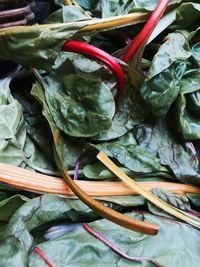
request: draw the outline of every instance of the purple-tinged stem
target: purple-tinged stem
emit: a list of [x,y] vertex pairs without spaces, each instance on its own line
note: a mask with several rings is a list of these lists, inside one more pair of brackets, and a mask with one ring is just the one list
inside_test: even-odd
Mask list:
[[79,158],[76,162],[74,176],[74,180],[78,180],[79,170],[80,162]]
[[138,262],[142,262],[146,261],[153,264],[157,267],[163,267],[161,264],[154,260],[150,258],[144,257],[132,257],[128,255],[112,241],[99,232],[95,230],[91,227],[88,224],[84,223],[83,226],[84,229],[92,235],[98,239],[110,248],[119,255],[124,258],[131,261]]

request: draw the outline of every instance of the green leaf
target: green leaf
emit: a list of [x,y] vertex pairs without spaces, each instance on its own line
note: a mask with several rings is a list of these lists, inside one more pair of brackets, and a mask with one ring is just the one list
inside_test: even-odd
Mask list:
[[146,173],[158,171],[161,169],[161,166],[158,159],[153,155],[146,150],[141,147],[142,146],[137,145],[136,141],[131,133],[129,133],[122,137],[110,142],[105,142],[101,144],[92,144],[92,147],[94,147],[100,151],[102,151],[108,156],[117,159],[117,161],[126,167],[135,172],[144,173]]
[[1,51],[5,51],[0,55],[0,59],[14,60],[16,62],[28,68],[33,67],[49,70],[51,67],[57,55],[61,50],[64,42],[71,38],[77,32],[79,28],[75,25],[66,26],[65,24],[57,26],[58,24],[50,24],[46,27],[41,26],[26,28],[22,27],[21,31],[16,31],[12,30],[2,34],[3,29],[0,32],[1,37],[0,40],[0,45]]
[[132,129],[137,125],[144,121],[149,115],[149,111],[139,92],[139,89],[143,81],[143,78],[138,72],[126,65],[124,67],[124,71],[126,74],[126,83],[123,91],[120,96],[116,98],[116,109],[115,114],[112,121],[112,125],[110,129],[100,134],[93,138],[94,140],[105,141],[114,139],[119,137],[125,134]]
[[[62,161],[66,168],[74,168],[75,164],[77,160],[80,156],[85,145],[85,140],[82,138],[77,138],[71,137],[65,134],[61,131],[60,131],[58,135],[58,138],[56,146],[59,152],[60,157]],[[49,108],[45,98],[44,90],[42,86],[37,82],[33,85],[32,92],[32,94],[38,101],[42,106],[42,110],[43,114],[47,120],[51,129],[52,135],[54,137],[57,130],[58,130],[55,124]],[[56,158],[55,155],[54,153],[54,157]],[[55,138],[54,141],[55,142]],[[55,143],[54,144],[55,147]]]
[[[105,201],[110,203],[114,203],[124,207],[135,207],[142,206],[146,204],[146,201],[144,197],[140,195],[134,196],[131,195],[127,196],[110,196],[98,198],[95,199],[99,199],[101,201]],[[108,203],[107,204],[108,206]]]
[[64,77],[63,78],[64,87],[49,84],[45,88],[45,93],[48,104],[56,126],[67,134],[71,136],[78,137],[88,137],[93,136],[97,134],[110,128],[111,124],[112,117],[113,117],[115,108],[114,101],[112,94],[105,84],[95,79],[87,78],[77,75],[72,74]]
[[[107,179],[111,179],[116,176],[110,171],[106,168],[105,167],[102,163],[96,162],[98,163],[91,164],[87,164],[83,169],[83,173],[87,178],[92,179],[104,180]],[[126,168],[121,167],[120,169],[128,175],[130,176],[133,175],[133,172]]]
[[[131,13],[137,11],[142,11],[149,12],[154,10],[158,2],[158,0],[145,0],[147,1],[139,0],[131,0],[133,1],[125,0],[104,0],[99,2],[101,2],[102,17],[107,17],[114,16]],[[182,2],[180,1],[182,0],[173,0],[171,1],[170,2],[170,6],[171,5]]]
[[[67,199],[63,197],[55,195],[44,195],[39,197],[32,199],[28,201],[15,212],[5,230],[3,238],[0,243],[0,258],[1,256],[0,266],[14,266],[26,267],[28,264],[29,255],[31,247],[34,245],[34,238],[32,234],[34,234],[34,230],[45,225],[50,222],[60,221],[64,220],[66,222],[82,222],[94,220],[98,218],[96,214],[84,204],[81,201],[72,199]],[[112,203],[108,203],[108,205],[114,208],[119,210],[123,210],[123,208],[116,204]]]
[[[162,188],[155,188],[151,190],[154,195],[155,195],[166,202],[167,203],[179,209],[184,211],[188,211],[192,209],[191,208],[189,200],[185,195],[174,194],[169,192]],[[162,210],[154,205],[152,203],[148,202],[148,207],[151,212],[152,213],[159,216],[163,216],[167,218],[171,218],[174,219],[174,217],[166,213]]]
[[0,127],[1,131],[0,136],[0,162],[10,164],[24,168],[50,170],[54,169],[45,157],[38,149],[27,134],[22,108],[18,101],[13,99],[10,93],[9,83],[4,82],[1,87],[2,98],[0,94],[1,101],[0,106]]
[[184,28],[188,26],[196,20],[198,21],[198,20],[200,16],[200,3],[199,5],[197,0],[196,2],[198,3],[193,3],[196,1],[191,1],[193,2],[184,3],[180,5],[177,11],[177,13],[176,26],[180,28]]
[[[113,18],[105,19],[103,20],[94,18],[93,20],[89,19],[86,21],[79,21],[67,23],[58,23],[39,25],[33,25],[30,27],[23,26],[4,29],[0,29],[0,47],[1,51],[0,58],[2,60],[11,60],[16,62],[22,65],[27,68],[32,68],[43,69],[49,71],[51,68],[57,56],[62,49],[65,42],[72,39],[77,39],[82,37],[86,35],[92,35],[98,32],[102,31],[106,31],[110,30],[114,28],[120,28],[132,24],[133,22],[131,19],[127,20],[124,20],[122,24],[121,22],[122,17],[118,18],[115,24],[109,22],[113,20]],[[139,16],[134,22],[134,24],[139,23],[143,20],[145,16],[141,12],[141,17]],[[85,29],[86,26],[92,26],[91,29]]]
[[188,70],[183,77],[180,83],[180,93],[185,94],[192,93],[197,91],[200,90],[200,84],[199,86],[200,76],[200,71],[197,69],[190,69],[192,70]]
[[45,21],[45,23],[64,23],[76,21],[81,21],[90,19],[91,18],[87,15],[86,14],[83,9],[77,6],[69,5],[71,6],[62,6],[62,9],[60,9],[50,14],[50,15]]
[[32,86],[32,82],[33,78],[31,74],[27,72],[27,73],[23,72],[19,72],[12,80],[10,84],[12,95],[20,104],[22,107],[23,115],[26,128],[27,134],[37,147],[44,156],[55,166],[54,158],[49,155],[53,155],[52,146],[53,142],[51,135],[50,129],[46,120],[42,114],[41,107],[37,101],[32,97],[30,93]]
[[[167,266],[186,267],[195,266],[200,259],[198,252],[200,248],[199,241],[200,236],[199,231],[182,223],[178,223],[146,213],[135,213],[133,212],[126,215],[142,220],[160,225],[161,229],[156,236],[143,235],[123,228],[106,220],[101,220],[88,224],[97,231],[101,233],[113,242],[130,256],[141,257],[148,257],[158,261],[163,266]],[[39,248],[53,261],[55,265],[59,267],[63,265],[75,267],[77,266],[86,267],[94,266],[101,267],[103,264],[110,267],[115,267],[116,265],[120,267],[131,266],[140,266],[140,263],[125,259],[114,252],[107,246],[90,234],[80,226],[74,231],[54,240],[45,242],[39,245]],[[29,260],[29,266],[45,266],[45,263],[38,256],[31,252]],[[143,262],[142,265],[150,267],[154,265],[147,262]]]
[[186,97],[182,94],[177,98],[175,110],[175,115],[178,127],[178,131],[180,132],[184,139],[189,140],[195,140],[200,138],[200,116],[196,116],[187,110],[186,105]]
[[188,95],[186,95],[187,108],[195,115],[198,116],[200,113],[200,90],[197,91]]
[[141,93],[144,99],[150,106],[153,114],[158,117],[165,117],[170,108],[172,104],[176,99],[179,93],[180,89],[180,82],[183,75],[186,69],[186,62],[184,62],[178,61],[180,62],[176,62],[162,72],[154,76],[149,80],[146,81],[143,85],[141,89]]
[[[176,129],[173,129],[173,125],[169,129],[169,125],[172,121],[171,118],[168,124],[167,124],[166,120],[160,120],[149,122],[138,127],[135,133],[136,138],[141,147],[149,151],[149,153],[156,156],[160,159],[161,164],[170,168],[174,175],[178,179],[184,183],[193,183],[198,184],[200,183],[199,164],[198,158],[194,154],[193,148],[189,142],[185,142],[176,138]],[[172,128],[175,132],[175,133],[171,130]],[[174,112],[173,115],[174,118]]]
[[157,52],[154,56],[148,73],[147,81],[149,80],[160,73],[161,73],[167,69],[174,63],[177,61],[181,61],[180,62],[188,60],[191,56],[192,54],[189,47],[187,40],[186,41],[187,32],[175,32],[169,34],[165,37],[164,42],[159,48]]
[[0,201],[0,221],[5,221],[5,222],[9,221],[9,220],[15,211],[27,201],[29,200],[28,198],[22,195],[17,194],[10,197],[8,197]]
[[190,200],[191,204],[195,206],[196,207],[200,207],[200,196],[198,194],[188,193],[186,195],[189,200]]

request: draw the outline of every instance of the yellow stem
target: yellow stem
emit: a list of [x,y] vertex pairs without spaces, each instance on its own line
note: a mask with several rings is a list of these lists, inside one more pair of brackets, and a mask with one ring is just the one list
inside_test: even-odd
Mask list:
[[100,19],[92,19],[84,21],[77,22],[49,24],[45,24],[26,26],[21,26],[3,29],[0,29],[0,34],[13,33],[24,32],[36,29],[44,29],[55,30],[56,28],[71,27],[75,27],[80,28],[80,32],[84,33],[89,32],[93,30],[97,30],[100,31],[118,27],[122,27],[126,26],[133,25],[146,21],[149,15],[148,13],[136,12],[138,13],[133,13],[121,16],[117,16],[108,18]]
[[152,203],[154,204],[163,210],[176,217],[200,229],[200,222],[195,219],[191,216],[180,210],[172,206],[154,195],[150,192],[145,189],[128,176],[110,160],[103,152],[99,152],[97,156],[98,159],[111,171],[119,178],[123,181],[128,185],[134,189],[140,194]]

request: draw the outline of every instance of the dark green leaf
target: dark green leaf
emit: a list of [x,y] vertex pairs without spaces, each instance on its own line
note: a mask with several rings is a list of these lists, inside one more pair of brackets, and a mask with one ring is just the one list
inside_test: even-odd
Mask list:
[[176,105],[175,110],[175,115],[178,127],[178,131],[180,132],[184,139],[189,140],[193,140],[200,139],[200,117],[198,113],[198,116],[196,116],[189,111],[186,106],[187,104],[185,95],[180,94],[175,104]]
[[129,133],[122,137],[110,142],[105,142],[101,144],[93,145],[95,144],[91,145],[96,148],[100,151],[102,151],[108,156],[117,159],[119,163],[120,163],[131,170],[135,172],[138,172],[147,173],[161,170],[161,166],[158,159],[153,155],[143,148],[137,144],[132,134]]
[[192,53],[190,50],[188,43],[186,39],[188,33],[183,31],[184,32],[179,32],[170,33],[165,37],[164,42],[159,48],[157,52],[153,58],[148,74],[147,81],[149,80],[160,73],[161,73],[167,69],[174,63],[177,61],[185,61],[191,57]]
[[[85,140],[82,138],[74,138],[66,135],[61,131],[58,132],[57,141],[57,148],[59,151],[60,157],[62,161],[66,168],[74,168],[75,164],[77,160],[80,156],[85,145]],[[43,114],[47,120],[51,129],[52,135],[54,138],[57,130],[58,130],[55,124],[49,108],[46,101],[44,93],[44,89],[42,87],[39,83],[35,83],[32,89],[32,93],[35,98],[40,102],[43,108]]]
[[149,104],[154,115],[158,117],[165,117],[168,111],[172,104],[176,99],[179,93],[180,89],[180,81],[186,69],[186,62],[182,62],[180,61],[173,64],[167,69],[166,69],[161,73],[154,76],[149,80],[146,81],[143,85],[141,89],[141,93],[145,101]]
[[190,201],[192,205],[194,205],[196,207],[200,207],[200,196],[198,194],[188,193],[186,195]]
[[[102,164],[98,162],[99,163],[90,164],[86,165],[83,169],[83,173],[87,178],[91,179],[95,179],[101,180],[110,179],[116,176],[110,171]],[[128,175],[133,175],[133,172],[126,168],[121,167],[120,169]]]
[[97,80],[89,78],[85,78],[77,75],[72,74],[67,76],[63,77],[63,87],[52,84],[48,84],[45,89],[45,93],[48,104],[56,126],[67,134],[71,136],[80,137],[88,137],[93,136],[97,134],[110,128],[113,115],[115,110],[114,101],[112,94],[105,84]]
[[191,23],[200,18],[200,3],[199,5],[197,0],[195,4],[193,0],[192,2],[186,3],[181,4],[178,9],[177,12],[177,22],[176,20],[177,27],[185,28],[186,27],[190,25]]
[[186,100],[187,104],[187,108],[193,113],[194,113],[194,115],[198,116],[200,113],[200,90],[198,91],[197,91],[188,95],[186,95],[187,101]]
[[[136,131],[136,138],[140,145],[140,146],[149,151],[152,155],[156,155],[160,160],[161,164],[170,168],[173,172],[176,178],[180,179],[183,183],[193,183],[200,184],[199,163],[197,156],[194,154],[194,150],[192,146],[189,142],[184,142],[176,138],[172,131],[170,131],[169,127],[165,120],[161,120],[152,122],[154,121],[139,126]],[[170,127],[173,128],[173,126]]]
[[27,197],[17,194],[19,195],[14,195],[10,197],[8,197],[0,201],[0,221],[8,221],[16,210],[22,206],[25,202],[29,200]]
[[[151,190],[154,195],[155,195],[167,203],[181,210],[186,211],[190,211],[191,209],[190,203],[188,198],[184,195],[174,194],[169,192],[164,189],[160,188],[156,188]],[[156,215],[163,216],[167,218],[171,218],[174,219],[173,216],[170,215],[166,213],[161,209],[152,204],[153,203],[148,202],[148,207],[151,212]]]
[[104,141],[117,138],[125,134],[146,119],[149,115],[149,110],[144,102],[141,97],[139,91],[140,86],[143,81],[143,77],[139,73],[127,66],[124,66],[124,70],[127,76],[125,88],[120,96],[116,98],[116,109],[111,128],[108,130],[93,138],[96,140]]

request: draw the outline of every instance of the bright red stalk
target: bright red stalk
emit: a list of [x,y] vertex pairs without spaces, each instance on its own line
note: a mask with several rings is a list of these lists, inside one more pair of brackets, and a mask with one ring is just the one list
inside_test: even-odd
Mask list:
[[78,41],[68,41],[64,44],[63,49],[63,51],[73,52],[82,54],[97,60],[101,62],[107,66],[115,75],[117,77],[118,83],[117,82],[118,95],[120,94],[123,89],[125,81],[125,76],[122,68],[118,62],[110,55],[104,51],[100,49],[86,43]]
[[33,250],[34,253],[38,255],[41,259],[43,259],[46,264],[50,267],[56,267],[48,257],[40,248],[36,247],[34,247]]
[[141,46],[145,46],[149,38],[155,27],[164,13],[170,1],[171,0],[160,0],[157,5],[155,9],[152,13],[145,25],[143,29],[141,31],[135,38],[127,49],[125,53],[121,59],[125,62],[127,63],[133,56]]

